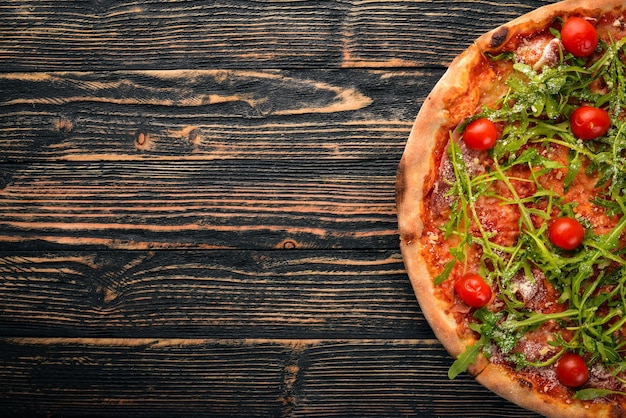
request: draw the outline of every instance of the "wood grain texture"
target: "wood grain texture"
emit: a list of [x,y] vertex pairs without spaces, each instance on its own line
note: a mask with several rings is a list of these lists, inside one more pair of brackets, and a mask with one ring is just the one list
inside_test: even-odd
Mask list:
[[105,73],[53,73],[0,75],[3,94],[0,139],[3,160],[10,162],[0,167],[0,243],[35,245],[35,240],[48,246],[71,245],[132,249],[193,247],[200,248],[273,248],[288,240],[303,248],[397,248],[394,197],[395,170],[419,104],[440,73],[345,70],[340,75],[327,71],[153,71]]
[[287,239],[297,248],[396,248],[398,243],[393,189],[396,160],[378,159],[322,162],[257,160],[198,162],[139,162],[132,164],[105,162],[53,164],[2,165],[6,186],[0,192],[0,242],[6,248],[28,249],[64,246],[129,249],[218,248],[280,248]]
[[[166,417],[208,416],[359,417],[458,417],[461,410],[464,417],[531,417],[535,416],[495,396],[466,376],[443,383],[438,376],[446,371],[450,361],[439,344],[431,340],[335,340],[175,339],[1,338],[0,345],[4,360],[0,373],[4,389],[0,394],[0,407],[6,416],[44,415],[54,416],[131,414],[135,416]],[[480,403],[484,408],[471,410],[465,406]],[[39,382],[37,390],[33,390],[32,380]]]
[[138,160],[292,159],[318,160],[399,157],[418,108],[443,71],[402,71],[374,70],[312,71],[177,70],[173,71],[135,71],[64,73],[0,73],[0,162]]
[[25,336],[72,337],[87,336],[175,338],[208,337],[219,338],[273,338],[277,336],[295,339],[302,336],[313,338],[434,338],[416,304],[398,251],[284,251],[198,251],[114,252],[0,253],[0,324],[3,336]]
[[449,62],[479,35],[523,13],[553,1],[526,1],[522,4],[470,0],[451,3],[446,1],[325,1],[322,7],[316,1],[259,1],[225,0],[217,2],[178,1],[166,2],[45,0],[15,1],[0,1],[0,69],[4,71],[83,70],[214,68],[290,68],[401,67],[439,66]]

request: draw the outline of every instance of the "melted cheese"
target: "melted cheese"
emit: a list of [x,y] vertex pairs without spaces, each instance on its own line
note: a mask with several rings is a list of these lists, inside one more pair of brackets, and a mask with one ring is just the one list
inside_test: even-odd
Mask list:
[[515,57],[517,61],[530,65],[536,72],[545,66],[554,66],[559,63],[561,42],[549,34],[544,34],[531,39],[524,39],[521,44],[515,52]]

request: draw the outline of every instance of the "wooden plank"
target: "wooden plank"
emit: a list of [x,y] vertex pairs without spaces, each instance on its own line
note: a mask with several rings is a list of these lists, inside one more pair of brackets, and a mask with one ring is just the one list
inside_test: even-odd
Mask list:
[[163,2],[138,2],[130,0],[81,2],[69,0],[2,0],[0,4],[0,65],[1,71],[76,70],[92,69],[275,68],[404,67],[439,66],[448,62],[480,34],[532,9],[555,1],[527,0],[518,4],[470,0],[455,3],[400,0],[392,1],[350,1],[334,0],[318,3],[309,1],[285,2],[278,0],[261,1],[227,0],[200,3],[182,0]]
[[392,416],[405,417],[409,416],[430,417],[533,417],[537,416],[495,396],[467,375],[463,375],[450,382],[446,375],[452,361],[436,340],[383,340],[357,341],[322,341],[307,347],[299,364],[303,365],[298,395],[303,399],[294,409],[293,417],[335,417],[339,416],[370,417]]
[[226,340],[204,339],[119,339],[1,338],[0,343],[0,376],[4,390],[0,392],[0,409],[13,417],[34,414],[50,416],[90,415],[141,416],[201,416],[328,417],[334,416],[385,417],[415,416],[428,417],[536,417],[490,393],[465,374],[449,382],[446,371],[451,361],[439,344],[431,340],[266,340],[244,339]]
[[300,71],[181,70],[177,71],[145,71],[61,73],[0,73],[0,162],[26,162],[36,160],[98,160],[193,159],[199,160],[272,158],[277,159],[315,159],[366,158],[401,154],[413,121],[424,98],[441,75],[443,71],[376,71],[354,70],[332,71]]
[[0,327],[3,336],[54,336],[75,337],[92,335],[134,337],[188,337],[205,336],[235,338],[244,335],[251,338],[281,337],[336,338],[405,338],[411,337],[434,338],[419,309],[398,251],[239,251],[86,252],[0,253]]
[[397,159],[372,160],[308,161],[237,160],[205,162],[188,161],[106,162],[12,165],[2,165],[4,188],[0,190],[0,241],[4,248],[58,248],[66,245],[97,248],[138,249],[212,248],[263,249],[282,247],[286,241],[299,248],[397,248],[397,223],[394,200],[394,188]]
[[556,1],[543,1],[495,2],[470,0],[450,2],[442,1],[353,1],[345,20],[341,67],[399,67],[446,66],[453,58],[464,50],[480,35],[512,19],[533,9]]
[[243,341],[195,340],[143,340],[139,339],[119,340],[81,339],[70,340],[56,339],[1,339],[0,376],[4,387],[0,394],[0,408],[5,416],[146,416],[155,417],[188,416],[223,416],[234,415],[255,417],[272,416],[279,417],[284,407],[281,397],[286,391],[284,384],[284,366],[291,350],[288,346],[270,342],[247,343]]

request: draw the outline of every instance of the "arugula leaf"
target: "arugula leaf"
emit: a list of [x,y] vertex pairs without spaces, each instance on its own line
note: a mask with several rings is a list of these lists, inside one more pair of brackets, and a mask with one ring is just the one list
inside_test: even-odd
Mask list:
[[580,400],[586,401],[587,400],[593,400],[599,398],[611,395],[626,395],[626,393],[624,392],[617,391],[605,389],[588,388],[579,390],[574,394],[574,398]]
[[437,275],[434,280],[434,285],[439,285],[449,278],[448,277],[458,262],[464,260],[465,254],[463,250],[463,246],[452,248],[451,247],[450,251],[453,257],[451,260],[446,263],[442,272]]
[[483,337],[470,346],[462,353],[457,358],[449,369],[448,374],[449,379],[454,379],[460,374],[466,371],[471,364],[475,363],[477,359],[479,354],[483,348],[487,340],[485,337]]

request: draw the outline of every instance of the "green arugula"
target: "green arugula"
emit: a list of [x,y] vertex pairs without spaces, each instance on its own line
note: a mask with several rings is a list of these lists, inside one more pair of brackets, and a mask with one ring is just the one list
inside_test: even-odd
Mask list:
[[[620,238],[626,226],[626,72],[626,38],[616,42],[602,43],[603,55],[590,65],[567,53],[556,67],[544,67],[539,73],[526,64],[513,63],[513,72],[507,81],[508,93],[492,108],[485,108],[472,119],[483,117],[505,124],[502,136],[491,151],[489,169],[482,173],[471,175],[459,144],[450,137],[448,152],[455,179],[449,183],[448,195],[453,203],[450,218],[443,227],[445,238],[454,237],[460,244],[451,250],[451,259],[435,279],[435,285],[443,283],[457,264],[466,262],[468,251],[478,249],[480,256],[480,272],[497,291],[504,308],[496,314],[484,308],[476,310],[471,328],[480,335],[478,341],[461,354],[449,370],[451,379],[468,369],[481,352],[488,357],[495,346],[518,367],[544,367],[554,362],[566,350],[585,355],[591,363],[600,362],[616,375],[626,369],[626,337],[619,332],[626,323],[626,251],[620,245]],[[556,213],[560,216],[574,216],[575,205],[566,202],[561,194],[544,187],[540,177],[556,171],[564,172],[564,186],[566,192],[583,169],[590,175],[597,176],[599,193],[592,203],[618,219],[612,231],[600,236],[588,228],[581,248],[575,252],[558,250],[547,239],[547,221]],[[560,293],[559,303],[567,303],[569,308],[562,312],[547,314],[525,309],[524,302],[518,299],[514,278],[520,275],[533,282],[538,269]],[[496,243],[493,232],[483,225],[478,214],[480,198],[497,199],[502,206],[513,206],[519,213],[519,234],[515,244],[508,246]],[[571,335],[566,339],[558,332],[552,343],[561,347],[557,354],[539,365],[511,351],[522,337],[548,321],[555,321]],[[567,116],[582,102],[607,109],[612,119],[612,127],[604,137],[591,141],[578,141],[571,132]],[[569,151],[567,166],[562,165],[546,157],[545,151],[553,144],[566,147]],[[578,392],[578,399],[589,399],[613,393],[595,389],[585,389]],[[516,184],[524,184],[534,191],[531,195],[518,196]],[[495,184],[505,187],[507,197],[495,191]],[[526,178],[511,174],[522,170],[530,174]],[[606,86],[603,93],[598,93],[598,83]],[[513,59],[509,54],[495,59]]]

